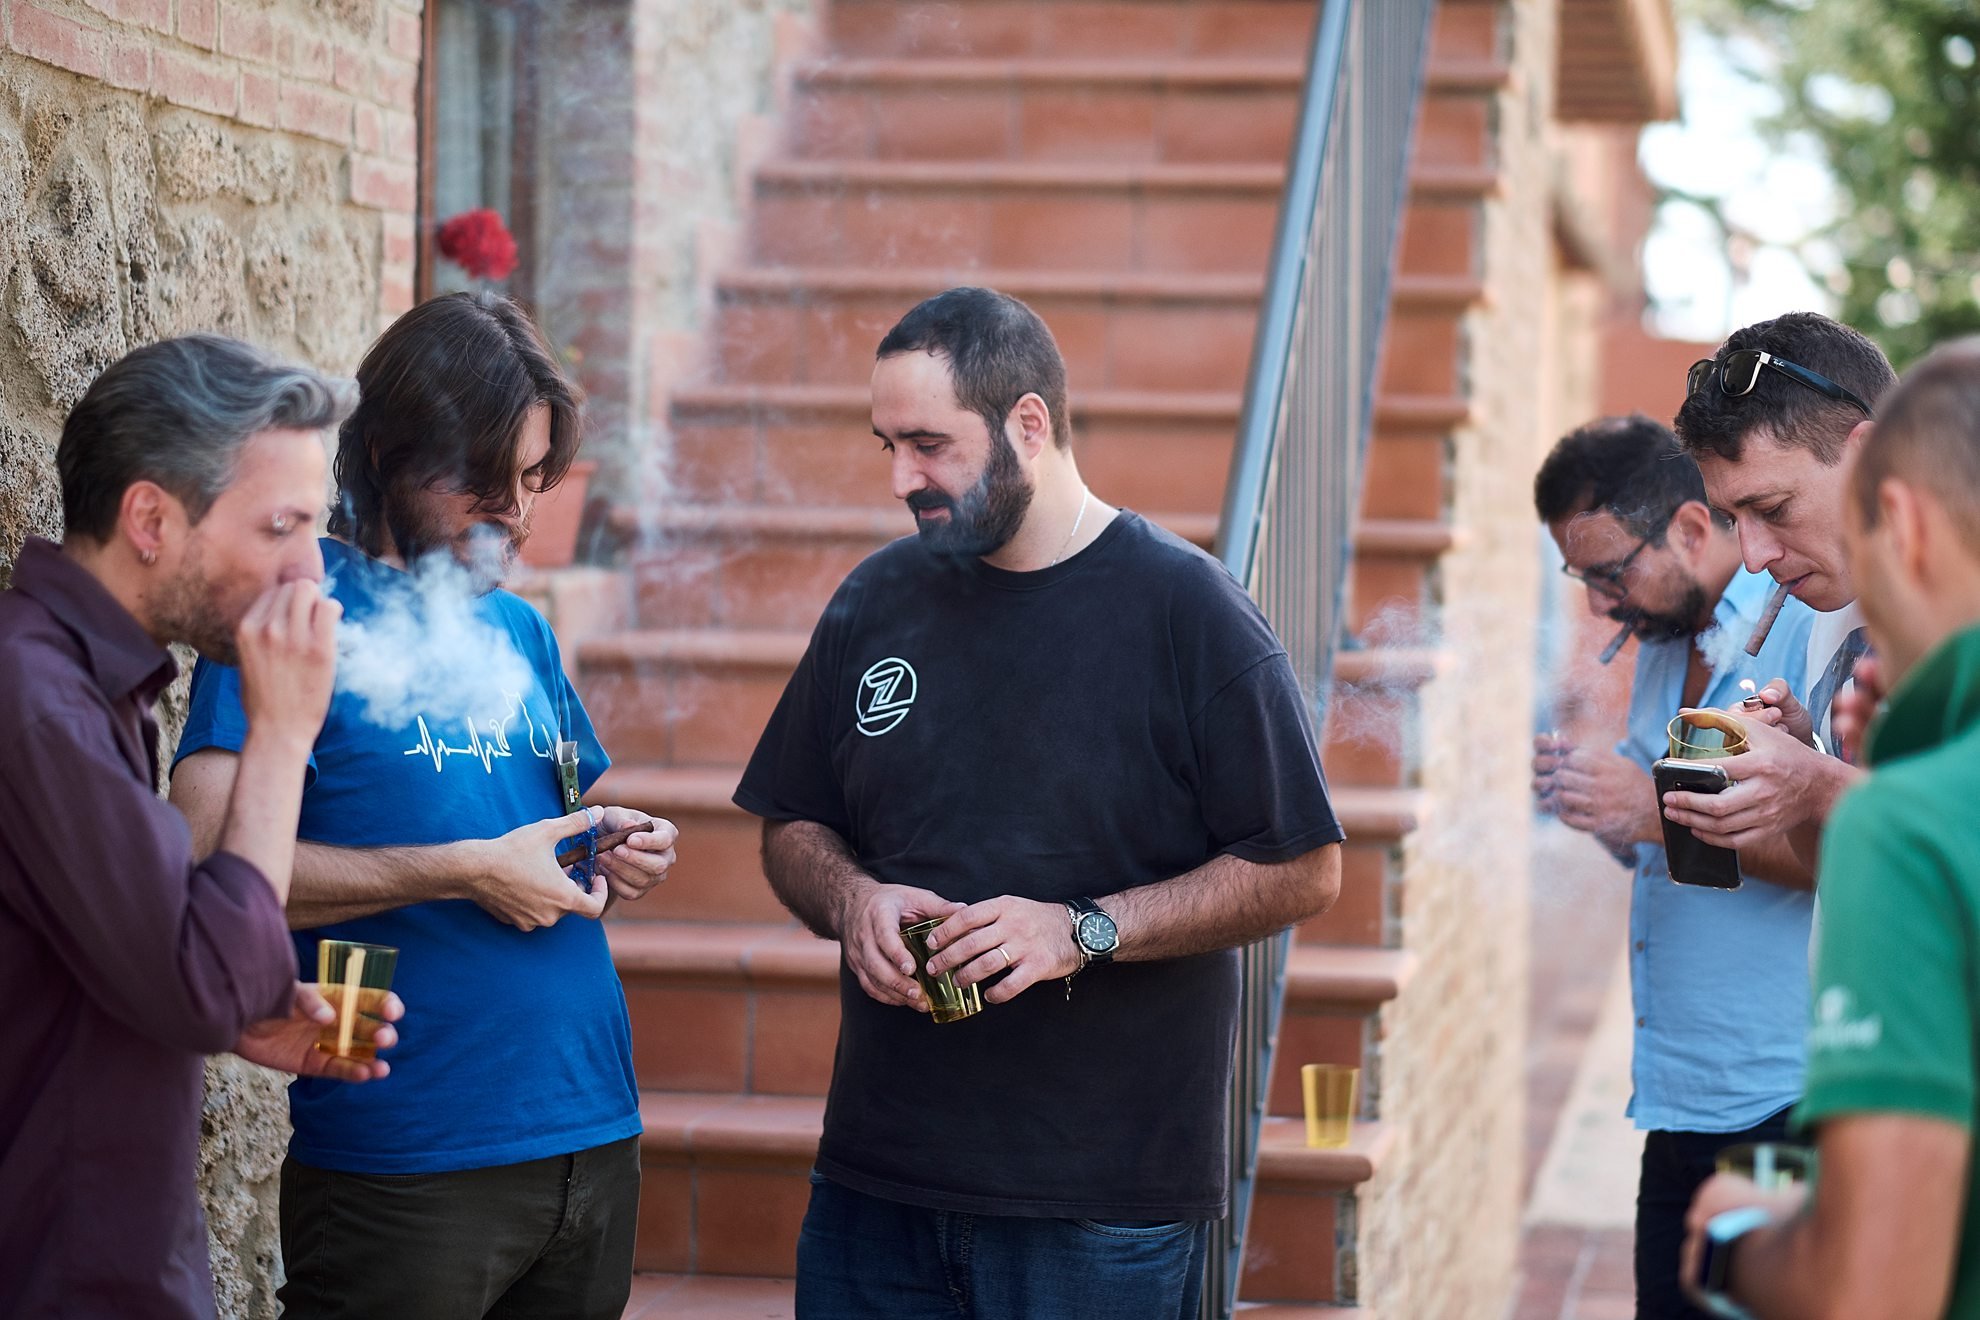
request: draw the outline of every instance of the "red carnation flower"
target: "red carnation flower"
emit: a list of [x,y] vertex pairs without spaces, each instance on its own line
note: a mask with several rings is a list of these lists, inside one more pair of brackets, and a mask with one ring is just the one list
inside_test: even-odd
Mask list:
[[445,221],[436,234],[436,245],[441,255],[461,266],[469,275],[481,279],[500,280],[506,278],[517,266],[517,246],[498,213],[491,209],[478,209],[461,213]]

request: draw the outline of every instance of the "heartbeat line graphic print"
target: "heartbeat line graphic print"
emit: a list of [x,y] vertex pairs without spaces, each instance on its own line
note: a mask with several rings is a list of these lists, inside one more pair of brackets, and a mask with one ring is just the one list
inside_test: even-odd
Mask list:
[[555,725],[536,721],[520,693],[504,693],[508,708],[501,716],[483,720],[465,719],[466,742],[460,746],[433,735],[424,716],[417,717],[418,742],[404,751],[404,756],[422,756],[431,760],[435,773],[443,773],[454,757],[468,757],[479,764],[486,774],[493,774],[494,761],[508,759],[516,754],[510,736],[510,728],[520,719],[527,736],[526,753],[539,758],[552,759],[557,736]]

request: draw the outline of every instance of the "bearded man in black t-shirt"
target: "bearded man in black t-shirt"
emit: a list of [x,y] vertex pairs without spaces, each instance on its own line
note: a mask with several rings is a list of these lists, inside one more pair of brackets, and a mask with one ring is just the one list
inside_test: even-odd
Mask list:
[[[1197,1313],[1209,1222],[1227,1213],[1226,1120],[1239,996],[1237,947],[1327,909],[1339,891],[1341,829],[1327,799],[1307,701],[1271,628],[1229,573],[1199,549],[1090,494],[1072,455],[1064,363],[1048,329],[1024,303],[989,290],[959,287],[918,305],[880,343],[872,382],[873,426],[919,532],[872,555],[837,590],[750,763],[734,800],[765,820],[764,867],[779,898],[817,934],[841,941],[842,1024],[811,1199],[799,1242],[797,1301],[800,1320],[1094,1318],[1188,1320]],[[938,916],[928,971],[982,986],[984,1011],[945,1025],[932,1021],[900,928]]]

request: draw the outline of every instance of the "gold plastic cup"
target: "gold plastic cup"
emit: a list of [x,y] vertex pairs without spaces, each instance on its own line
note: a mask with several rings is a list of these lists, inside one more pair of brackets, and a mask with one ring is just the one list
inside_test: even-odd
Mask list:
[[1808,1147],[1783,1143],[1745,1143],[1724,1148],[1716,1157],[1717,1172],[1735,1175],[1749,1180],[1766,1192],[1778,1192],[1793,1186],[1813,1182],[1817,1161],[1816,1152]]
[[337,1015],[335,1021],[322,1027],[314,1048],[320,1052],[345,1059],[368,1060],[376,1057],[375,1033],[383,1023],[382,1008],[390,989],[398,952],[396,948],[345,941],[323,940],[318,945],[318,989]]
[[1302,1065],[1301,1074],[1306,1126],[1306,1143],[1308,1147],[1334,1149],[1344,1148],[1349,1145],[1353,1117],[1355,1113],[1359,1068],[1327,1064]]
[[1743,728],[1737,719],[1722,711],[1705,709],[1674,717],[1667,726],[1670,757],[1674,759],[1701,760],[1735,756],[1748,750],[1748,742]]
[[955,1022],[980,1012],[984,1006],[980,984],[957,987],[952,972],[930,977],[925,967],[931,955],[926,942],[927,935],[947,918],[934,918],[903,926],[900,935],[911,953],[915,966],[914,978],[920,986],[931,1008],[931,1016],[936,1023]]

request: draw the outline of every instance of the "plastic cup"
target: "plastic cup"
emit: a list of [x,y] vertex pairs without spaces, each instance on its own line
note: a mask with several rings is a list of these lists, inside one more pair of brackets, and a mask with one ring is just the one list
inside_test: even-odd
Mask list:
[[1815,1151],[1808,1147],[1784,1143],[1745,1143],[1726,1148],[1717,1155],[1716,1167],[1719,1172],[1738,1176],[1754,1183],[1766,1192],[1777,1192],[1813,1180],[1817,1163]]
[[1307,1064],[1300,1068],[1305,1112],[1307,1147],[1337,1149],[1348,1146],[1356,1104],[1359,1068],[1328,1064]]
[[946,918],[934,918],[904,926],[901,935],[913,958],[915,966],[914,978],[920,986],[931,1008],[931,1016],[936,1023],[950,1023],[972,1016],[984,1008],[980,984],[957,987],[952,972],[930,977],[925,968],[931,955],[926,942],[927,935],[943,923]]
[[1696,710],[1687,715],[1674,716],[1667,726],[1670,757],[1674,759],[1703,760],[1731,757],[1746,752],[1748,744],[1743,727],[1733,716],[1717,710]]
[[390,990],[398,952],[396,948],[345,941],[323,940],[318,945],[318,989],[337,1015],[335,1021],[322,1027],[314,1048],[320,1052],[345,1059],[366,1060],[376,1058],[375,1034],[384,1021],[381,1009]]

